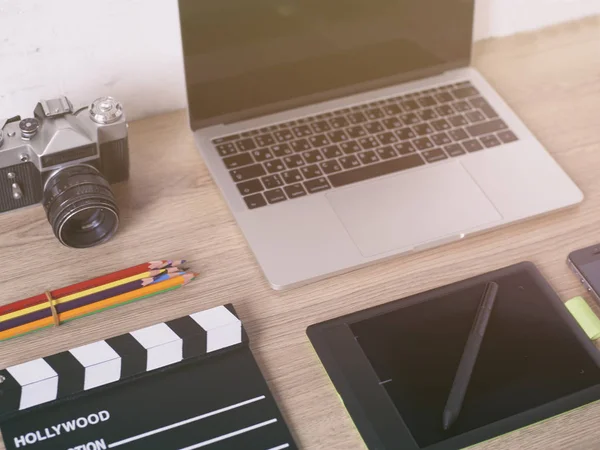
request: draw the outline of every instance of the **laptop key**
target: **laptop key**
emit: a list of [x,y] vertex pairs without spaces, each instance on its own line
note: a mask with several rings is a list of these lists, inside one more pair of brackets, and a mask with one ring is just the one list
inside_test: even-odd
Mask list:
[[349,169],[361,166],[360,162],[356,156],[352,155],[349,156],[345,156],[340,158],[339,161],[343,168],[345,169]]
[[415,154],[405,157],[392,159],[347,171],[334,174],[329,176],[329,180],[333,187],[339,187],[393,173],[424,165],[425,163],[419,154]]
[[459,128],[449,131],[448,133],[453,140],[456,141],[461,141],[469,138],[469,135],[463,129]]
[[410,113],[408,114],[403,114],[399,116],[402,120],[406,126],[407,126],[419,123],[420,121],[419,117],[415,114],[414,113]]
[[329,174],[338,172],[342,170],[342,168],[340,164],[335,160],[331,161],[322,162],[320,165],[321,169],[325,174]]
[[273,204],[281,202],[287,200],[287,198],[283,190],[279,188],[278,188],[276,189],[275,189],[264,192],[264,196],[269,204]]
[[364,125],[365,130],[370,134],[375,134],[381,132],[385,130],[381,123],[377,121],[373,122],[371,122]]
[[394,145],[394,149],[402,156],[408,155],[417,152],[411,142],[401,142],[403,143],[396,144]]
[[307,152],[306,152],[302,154],[307,164],[312,164],[317,163],[324,160],[322,159],[324,159],[319,150],[315,150]]
[[378,156],[383,160],[394,158],[398,156],[398,155],[391,146],[388,146],[377,149]]
[[379,159],[374,151],[367,151],[365,152],[360,153],[357,155],[362,164],[364,165],[371,164],[379,161]]
[[445,104],[435,108],[436,112],[441,116],[447,116],[455,114],[454,110],[452,108],[449,104]]
[[310,144],[314,147],[322,147],[331,144],[330,140],[323,134],[319,134],[321,135],[311,136],[309,139]]
[[349,138],[347,134],[342,130],[334,130],[336,131],[331,131],[327,133],[327,136],[331,142],[336,143],[337,143],[349,140]]
[[468,102],[464,101],[460,101],[453,104],[453,108],[458,112],[464,112],[473,110],[473,108]]
[[402,109],[397,105],[396,104],[392,104],[390,105],[386,105],[386,106],[382,108],[385,113],[390,116],[394,116],[398,114],[402,113]]
[[318,177],[323,175],[322,171],[318,165],[314,164],[315,165],[311,165],[303,167],[300,170],[305,179],[310,179]]
[[404,126],[402,122],[402,121],[395,117],[391,117],[393,118],[383,119],[382,123],[385,127],[386,128],[390,130],[393,129],[400,128]]
[[284,130],[282,131],[278,131],[274,133],[274,136],[277,141],[281,143],[289,141],[294,139],[294,137],[293,133],[289,130]]
[[261,150],[256,150],[252,151],[252,154],[256,162],[261,162],[273,159],[273,156],[269,149],[259,149]]
[[463,99],[479,95],[479,91],[475,88],[471,86],[470,87],[466,87],[455,90],[452,91],[452,94],[458,99]]
[[285,183],[288,184],[296,183],[303,180],[302,176],[299,171],[299,170],[295,169],[294,170],[290,170],[282,173],[282,177]]
[[300,155],[290,155],[292,156],[285,157],[283,160],[286,165],[289,169],[295,168],[305,165],[304,161]]
[[280,160],[277,160],[273,161],[269,161],[263,164],[268,173],[276,173],[285,170],[286,168],[282,161]]
[[465,118],[461,115],[457,115],[455,116],[449,117],[447,120],[455,127],[461,127],[469,125],[469,124]]
[[452,141],[449,136],[445,133],[439,133],[430,137],[431,139],[436,145],[441,146],[449,144],[451,144]]
[[212,141],[214,145],[235,141],[240,139],[240,136],[236,134],[237,135],[232,135],[219,138],[215,139]]
[[479,151],[484,149],[483,145],[476,139],[471,139],[473,140],[469,140],[461,142],[461,145],[469,152],[474,152]]
[[244,167],[230,171],[230,173],[234,181],[239,182],[248,180],[262,176],[267,174],[264,168],[261,164],[255,164],[253,165]]
[[361,112],[355,112],[353,113],[348,115],[347,117],[350,123],[354,124],[358,124],[362,123],[367,122],[367,119],[365,115]]
[[271,147],[271,151],[275,157],[281,157],[293,154],[293,152],[289,144],[285,143],[286,144],[282,144],[276,145]]
[[330,123],[333,129],[337,129],[344,128],[350,125],[349,121],[344,117],[337,117],[330,119]]
[[349,154],[356,153],[362,151],[362,149],[358,143],[354,141],[350,141],[352,142],[345,142],[340,144],[340,147],[345,154]]
[[435,130],[439,131],[443,131],[451,129],[452,127],[448,121],[444,119],[441,119],[434,121],[431,123]]
[[364,150],[368,150],[380,146],[379,142],[372,136],[368,136],[358,140],[359,143]]
[[396,131],[396,134],[400,140],[405,141],[412,139],[416,137],[415,133],[409,128],[404,128]]
[[385,117],[385,115],[382,110],[378,108],[374,108],[366,111],[365,114],[369,120],[375,120],[380,119]]
[[385,133],[379,134],[377,137],[381,144],[386,145],[392,144],[398,142],[398,138],[391,132],[387,132]]
[[355,126],[349,128],[345,130],[350,138],[355,139],[368,135],[365,129],[361,126]]
[[253,139],[251,138],[247,138],[242,140],[236,142],[236,144],[238,149],[242,152],[253,150],[257,147]]
[[517,136],[511,131],[509,130],[505,130],[507,131],[502,131],[497,133],[497,135],[503,143],[508,143],[513,142],[518,140]]
[[332,145],[322,149],[322,153],[326,159],[331,159],[339,157],[343,155],[342,151],[340,150],[339,146],[335,145]]
[[216,146],[216,149],[221,157],[224,157],[236,154],[237,152],[236,148],[235,148],[234,144],[230,143],[224,143],[226,144],[221,144]]
[[315,133],[323,133],[331,130],[331,126],[325,121],[318,121],[320,122],[316,122],[311,125],[312,128]]
[[307,191],[311,194],[320,192],[326,190],[330,189],[331,187],[329,183],[326,178],[321,177],[316,179],[304,182],[304,185]]
[[280,175],[272,175],[270,176],[264,177],[262,178],[262,182],[266,190],[267,189],[271,189],[283,186],[285,184],[284,183]]
[[233,169],[244,166],[252,164],[254,162],[250,154],[246,153],[235,155],[223,159],[225,166],[229,169]]
[[508,129],[508,127],[505,122],[499,119],[491,121],[477,124],[466,127],[466,129],[472,137],[476,137]]
[[454,144],[448,145],[444,147],[444,149],[449,156],[454,157],[460,156],[466,154],[465,150],[462,148],[461,144],[456,143]]
[[454,98],[450,93],[446,92],[441,92],[443,93],[439,93],[434,96],[436,100],[440,103],[448,103],[454,101]]
[[302,184],[292,184],[294,185],[289,185],[284,188],[285,192],[290,199],[292,199],[300,197],[307,195],[307,194]]
[[413,145],[420,151],[431,149],[435,146],[434,145],[430,139],[426,137],[422,138],[413,140]]
[[427,108],[437,105],[437,103],[435,99],[431,96],[425,96],[418,99],[417,100],[417,101],[422,107]]
[[419,104],[414,100],[409,100],[401,102],[401,104],[405,111],[415,111],[419,109],[420,109]]
[[305,139],[301,139],[296,141],[292,141],[290,144],[291,148],[296,152],[300,152],[304,151],[309,150],[312,148],[308,141]]
[[476,123],[481,122],[486,120],[486,117],[478,110],[472,110],[474,111],[470,111],[465,114],[466,118],[472,123]]
[[276,144],[274,137],[272,135],[268,134],[263,134],[265,135],[260,135],[256,137],[255,136],[255,141],[259,148],[260,147],[265,147]]
[[259,179],[254,179],[249,181],[248,181],[237,184],[238,189],[243,196],[253,194],[264,190],[262,183]]
[[424,136],[430,134],[434,132],[433,128],[428,124],[424,123],[425,124],[421,124],[413,126],[413,130],[415,131],[417,135],[422,136]]
[[245,197],[244,198],[244,202],[245,201],[249,209],[254,209],[262,207],[267,205],[267,203],[263,195],[259,193],[257,194],[252,195]]
[[498,146],[502,144],[502,143],[494,134],[485,136],[479,138],[480,140],[486,148],[490,148]]
[[444,152],[442,149],[438,148],[435,149],[422,152],[422,154],[426,160],[427,162],[432,163],[440,161],[448,158],[448,157]]
[[425,121],[430,121],[434,119],[438,118],[438,116],[436,112],[432,109],[427,109],[420,111],[417,113],[422,120]]
[[307,125],[303,125],[292,128],[292,131],[297,138],[300,138],[312,135],[313,134],[311,128]]
[[490,105],[483,97],[477,97],[469,99],[470,104],[476,108],[480,109],[487,118],[490,119],[498,118],[500,116],[496,112]]

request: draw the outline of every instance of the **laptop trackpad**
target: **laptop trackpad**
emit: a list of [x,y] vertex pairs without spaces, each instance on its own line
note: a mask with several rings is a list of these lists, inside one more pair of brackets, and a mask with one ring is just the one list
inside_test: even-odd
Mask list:
[[363,255],[368,257],[399,250],[408,250],[440,240],[448,239],[487,224],[499,221],[503,218],[461,164],[454,161],[367,182],[331,192],[327,195],[329,202]]

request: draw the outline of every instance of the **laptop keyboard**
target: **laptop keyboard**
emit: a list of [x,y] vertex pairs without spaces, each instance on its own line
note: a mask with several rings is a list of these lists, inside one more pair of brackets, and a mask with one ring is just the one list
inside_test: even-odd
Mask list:
[[517,137],[470,82],[462,82],[382,100],[376,101],[224,137],[213,140],[215,146],[246,204],[250,210],[366,180],[441,161],[517,141]]

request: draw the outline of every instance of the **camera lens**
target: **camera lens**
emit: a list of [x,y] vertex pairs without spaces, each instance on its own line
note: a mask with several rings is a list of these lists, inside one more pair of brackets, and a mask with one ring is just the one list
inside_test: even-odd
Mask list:
[[53,174],[45,186],[43,203],[49,221],[56,236],[62,244],[75,248],[88,248],[105,242],[111,238],[118,229],[119,219],[119,211],[109,184],[99,171],[88,165],[78,165],[65,168]]

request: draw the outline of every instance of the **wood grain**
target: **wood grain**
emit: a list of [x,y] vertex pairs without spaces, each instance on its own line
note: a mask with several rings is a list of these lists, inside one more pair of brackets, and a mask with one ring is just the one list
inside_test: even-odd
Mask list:
[[[247,328],[257,359],[302,449],[361,449],[365,447],[304,334],[306,326],[525,260],[534,261],[564,300],[585,292],[564,262],[570,251],[599,242],[600,208],[600,111],[600,18],[594,18],[537,32],[477,44],[474,56],[475,64],[524,120],[587,195],[582,206],[414,255],[397,258],[288,292],[271,291],[194,146],[184,111],[132,123],[130,130],[132,173],[130,182],[115,188],[124,223],[118,237],[98,248],[80,251],[63,248],[54,238],[40,206],[0,216],[0,250],[3,260],[1,304],[155,258],[184,257],[203,275],[186,289],[126,306],[19,339],[0,344],[1,368],[233,301]],[[598,448],[600,403],[475,447],[479,450]]]

